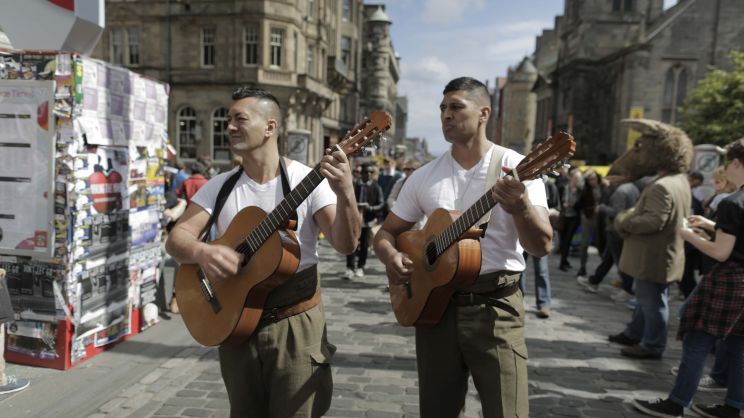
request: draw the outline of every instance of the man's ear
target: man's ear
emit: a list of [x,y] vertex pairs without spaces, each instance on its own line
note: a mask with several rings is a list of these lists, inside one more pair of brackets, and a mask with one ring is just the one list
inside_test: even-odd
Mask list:
[[484,124],[487,123],[491,113],[491,109],[490,106],[484,106],[480,108],[480,111],[479,122]]
[[272,135],[277,134],[278,122],[274,119],[272,118],[267,120],[267,124],[265,130],[265,136],[269,139]]

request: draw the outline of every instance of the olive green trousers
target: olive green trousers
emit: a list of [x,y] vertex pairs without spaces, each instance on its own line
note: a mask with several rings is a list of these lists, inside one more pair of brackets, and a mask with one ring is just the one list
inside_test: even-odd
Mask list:
[[299,314],[271,323],[261,325],[250,338],[240,345],[224,345],[219,348],[220,365],[230,404],[230,414],[231,418],[246,417],[265,417],[278,418],[301,417],[306,418],[322,416],[330,407],[333,389],[330,360],[336,349],[327,340],[323,305],[319,305]]
[[497,306],[482,305],[460,306],[450,303],[440,322],[435,327],[416,327],[416,347],[419,382],[420,413],[422,418],[451,418],[462,416],[468,387],[468,378],[471,373],[482,404],[482,410],[484,418],[528,418],[527,351],[524,338],[524,309],[522,292],[518,291],[512,295],[500,299]]

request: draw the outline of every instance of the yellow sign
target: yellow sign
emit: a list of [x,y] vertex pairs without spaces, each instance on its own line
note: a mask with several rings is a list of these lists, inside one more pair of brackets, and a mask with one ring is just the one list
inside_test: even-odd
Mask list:
[[[637,131],[633,129],[629,129],[627,139],[627,150],[633,147],[636,141],[640,136],[641,134]],[[636,107],[631,107],[630,111],[629,118],[634,119],[639,119],[644,117],[644,109],[641,105]]]

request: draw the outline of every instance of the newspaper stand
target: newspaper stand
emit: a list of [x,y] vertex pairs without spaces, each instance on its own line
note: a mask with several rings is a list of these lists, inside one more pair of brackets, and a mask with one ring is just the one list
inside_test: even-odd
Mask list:
[[0,262],[5,271],[16,320],[7,324],[5,359],[11,362],[66,370],[157,322],[155,295],[161,268],[161,216],[164,199],[163,161],[166,154],[168,90],[167,85],[141,76],[126,69],[69,52],[0,50],[0,180]]

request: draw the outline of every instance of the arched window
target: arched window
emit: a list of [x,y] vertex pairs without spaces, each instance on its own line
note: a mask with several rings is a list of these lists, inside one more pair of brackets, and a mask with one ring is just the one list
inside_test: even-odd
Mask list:
[[177,115],[177,133],[179,158],[196,158],[197,153],[196,130],[197,122],[196,113],[194,109],[188,106],[181,109]]
[[230,147],[228,135],[228,110],[225,108],[219,108],[212,113],[212,131],[213,153],[213,159],[216,161],[229,161],[231,158]]
[[687,72],[683,66],[675,65],[668,70],[665,77],[662,106],[662,113],[661,118],[664,123],[676,123],[679,119],[678,110],[684,103],[687,92]]

